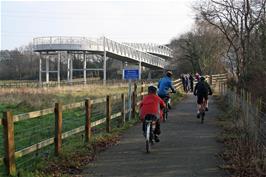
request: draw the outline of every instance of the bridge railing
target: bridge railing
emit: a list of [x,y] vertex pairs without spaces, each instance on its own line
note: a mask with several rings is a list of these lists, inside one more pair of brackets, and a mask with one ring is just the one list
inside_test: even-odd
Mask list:
[[105,39],[107,50],[108,51],[112,53],[115,53],[120,55],[126,57],[133,59],[136,61],[137,61],[149,64],[162,68],[166,65],[166,61],[164,59],[150,54],[139,50],[130,46],[117,42],[107,38],[103,38],[103,40]]
[[69,50],[102,50],[101,45],[97,43],[97,39],[89,38],[85,37],[81,37],[55,36],[49,36],[47,37],[42,37],[34,38],[33,41],[33,49],[34,51],[49,50],[56,50],[54,49],[60,50],[64,50],[62,49]]
[[157,54],[169,57],[172,57],[172,51],[173,53],[172,49],[171,49],[166,46],[157,44],[149,43],[145,44],[147,43],[128,43],[124,42],[122,43],[132,47],[144,52],[150,53]]

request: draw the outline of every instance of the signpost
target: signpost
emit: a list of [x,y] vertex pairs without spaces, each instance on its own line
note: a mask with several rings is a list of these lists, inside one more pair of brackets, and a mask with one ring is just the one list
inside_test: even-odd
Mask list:
[[139,69],[124,69],[123,71],[123,75],[125,80],[138,80],[139,78]]
[[132,108],[131,104],[132,94],[131,89],[132,91],[132,85],[131,81],[134,80],[138,80],[139,78],[139,74],[140,74],[138,69],[124,69],[123,72],[123,79],[128,80],[129,80],[129,84],[128,97],[129,98],[128,102],[129,116],[129,121],[131,117],[131,106]]

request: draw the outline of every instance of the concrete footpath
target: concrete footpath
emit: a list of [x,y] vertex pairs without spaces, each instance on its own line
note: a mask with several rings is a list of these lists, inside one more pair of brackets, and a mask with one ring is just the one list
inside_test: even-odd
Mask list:
[[221,163],[217,155],[222,149],[222,144],[217,143],[216,138],[220,131],[216,124],[216,119],[219,113],[218,109],[212,99],[210,99],[209,107],[210,111],[206,113],[205,124],[200,124],[200,120],[196,118],[196,98],[192,95],[188,95],[186,99],[175,105],[169,113],[169,118],[166,123],[162,123],[162,134],[160,137],[161,142],[155,144],[152,148],[152,152],[148,155],[145,150],[145,141],[141,131],[141,126],[139,125],[131,128],[123,135],[121,140],[117,145],[98,155],[96,161],[88,165],[84,170],[81,176],[106,177],[114,176],[121,177],[143,177],[145,176],[160,177],[223,177],[227,176],[218,167]]

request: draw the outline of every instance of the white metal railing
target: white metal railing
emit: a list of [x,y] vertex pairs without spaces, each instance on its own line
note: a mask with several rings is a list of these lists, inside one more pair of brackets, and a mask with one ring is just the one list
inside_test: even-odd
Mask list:
[[105,38],[106,42],[107,51],[112,53],[116,53],[122,56],[130,58],[134,60],[149,64],[155,66],[162,68],[164,68],[167,63],[164,59],[150,54],[139,50],[132,47],[112,40],[107,38]]
[[171,49],[166,46],[157,44],[149,43],[122,43],[124,44],[132,47],[141,51],[149,53],[156,54],[169,57],[172,57],[172,51],[173,53],[172,49]]
[[[47,37],[39,37],[33,39],[33,51],[66,50],[77,50],[100,51],[104,51],[104,45],[106,51],[124,57],[128,58],[132,60],[144,63],[161,68],[164,68],[167,64],[164,58],[149,54],[153,52],[145,52],[144,50],[140,50],[140,48],[134,48],[134,46],[121,43],[112,40],[105,37],[97,38],[94,39],[85,37],[75,37],[55,36],[51,36]],[[160,50],[154,49],[154,53],[158,52]],[[158,48],[162,51],[167,51],[162,48]],[[152,47],[150,46],[150,51],[152,51]],[[166,47],[165,49],[170,49]]]

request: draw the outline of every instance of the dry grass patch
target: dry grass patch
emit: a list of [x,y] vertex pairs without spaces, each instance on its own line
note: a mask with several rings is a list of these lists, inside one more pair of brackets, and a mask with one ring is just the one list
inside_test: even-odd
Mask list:
[[28,108],[31,110],[35,110],[49,107],[53,106],[55,102],[62,102],[66,104],[84,100],[86,98],[91,98],[102,97],[108,95],[125,93],[128,89],[126,84],[123,85],[119,84],[120,85],[113,86],[91,85],[83,86],[85,85],[75,86],[54,87],[50,88],[0,88],[0,104],[9,105],[15,105],[18,109],[24,107]]

